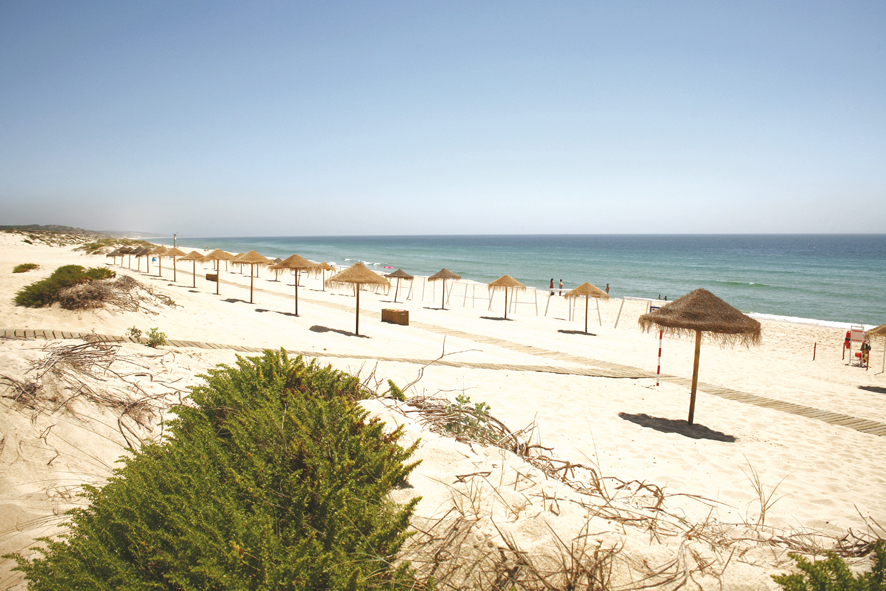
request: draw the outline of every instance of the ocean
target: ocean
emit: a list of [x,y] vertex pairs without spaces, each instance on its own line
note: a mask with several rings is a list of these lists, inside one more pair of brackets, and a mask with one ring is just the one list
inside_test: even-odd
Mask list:
[[[609,283],[611,297],[667,298],[671,300],[703,286],[743,312],[770,318],[828,325],[864,324],[875,326],[886,322],[886,234],[837,235],[820,234],[812,235],[493,235],[316,237],[178,237],[178,247],[221,249],[233,252],[255,250],[268,257],[287,257],[295,252],[308,259],[348,266],[359,260],[374,270],[389,272],[399,268],[414,275],[431,275],[444,267],[470,280],[487,283],[507,273],[528,286],[547,289],[551,279],[569,289],[587,281],[602,289]],[[155,241],[171,245],[172,238]]]

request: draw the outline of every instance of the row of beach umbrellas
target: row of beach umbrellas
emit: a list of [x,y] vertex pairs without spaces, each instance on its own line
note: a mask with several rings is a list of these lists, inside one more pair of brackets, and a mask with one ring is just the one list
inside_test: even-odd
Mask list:
[[[705,289],[697,289],[639,318],[639,325],[643,331],[659,330],[661,335],[694,337],[695,346],[688,418],[688,423],[693,425],[697,390],[702,336],[721,345],[758,345],[761,340],[761,324]],[[236,256],[218,249],[206,255],[193,251],[187,254],[176,248],[150,247],[132,248],[124,247],[111,252],[108,257],[123,257],[127,255],[138,258],[144,256],[148,259],[148,273],[150,257],[157,256],[162,266],[162,257],[173,258],[174,279],[176,259],[194,262],[193,274],[196,278],[196,262],[215,261],[219,274],[221,261],[250,265],[250,303],[252,303],[254,269],[256,265],[270,265],[273,270],[293,270],[295,277],[295,315],[298,316],[298,286],[300,272],[322,273],[324,289],[327,285],[334,288],[354,287],[356,296],[356,315],[355,334],[359,336],[360,291],[392,288],[389,279],[397,279],[394,296],[396,302],[401,280],[414,280],[413,276],[400,269],[385,276],[380,275],[359,262],[325,280],[325,272],[336,270],[327,263],[313,263],[296,254],[284,260],[272,261],[254,251]],[[527,290],[526,286],[509,275],[504,275],[488,284],[491,296],[501,290],[504,294],[504,318],[507,318],[509,292]],[[588,303],[591,298],[607,300],[609,294],[589,283],[583,283],[566,294],[566,298],[585,298],[585,334],[588,330]],[[427,279],[432,282],[443,281],[441,309],[445,309],[446,280],[460,280],[461,276],[444,268]],[[869,338],[886,338],[886,324],[866,332]]]

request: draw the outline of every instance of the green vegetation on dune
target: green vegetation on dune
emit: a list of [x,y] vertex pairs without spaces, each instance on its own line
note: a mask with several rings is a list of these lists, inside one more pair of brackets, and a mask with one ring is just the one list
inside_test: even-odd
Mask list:
[[39,268],[39,265],[34,263],[25,263],[17,265],[13,268],[13,273],[21,273],[29,271],[35,269]]
[[116,273],[108,269],[101,267],[87,269],[79,265],[66,265],[56,269],[49,277],[26,286],[16,294],[14,300],[17,305],[28,307],[45,307],[58,302],[62,291],[67,288],[90,281],[108,279],[115,277]]
[[845,561],[835,553],[829,552],[826,560],[810,561],[797,554],[789,554],[796,563],[799,573],[785,574],[771,577],[786,591],[886,591],[886,547],[883,540],[878,540],[871,545],[870,549],[874,554],[874,564],[871,571],[853,575]]
[[405,464],[415,449],[399,447],[400,430],[387,434],[356,402],[366,394],[357,377],[268,350],[259,358],[239,358],[236,366],[210,370],[205,385],[192,389],[193,406],[179,406],[169,426],[172,436],[162,443],[143,446],[101,489],[87,488],[88,508],[72,511],[70,532],[57,541],[45,540],[42,556],[32,561],[14,555],[32,590],[111,589],[241,590],[276,589],[421,589],[408,565],[392,566],[396,555],[406,538],[406,529],[417,500],[398,507],[386,498],[392,487],[402,485],[416,464]]
[[108,248],[113,248],[127,246],[154,246],[153,244],[143,240],[130,239],[126,238],[115,238],[109,237],[92,240],[74,249],[86,252],[88,254],[94,254],[103,249]]

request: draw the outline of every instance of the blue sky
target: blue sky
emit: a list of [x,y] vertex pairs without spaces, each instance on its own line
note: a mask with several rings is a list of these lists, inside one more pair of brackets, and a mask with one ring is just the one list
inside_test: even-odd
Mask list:
[[886,232],[886,3],[878,2],[277,2],[0,2],[0,224],[61,224],[108,230],[134,230],[185,235],[328,235],[568,233]]

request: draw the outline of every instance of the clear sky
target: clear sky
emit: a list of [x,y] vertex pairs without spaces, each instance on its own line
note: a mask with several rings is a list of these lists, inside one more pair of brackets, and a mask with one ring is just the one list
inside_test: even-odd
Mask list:
[[746,1],[415,2],[35,1],[0,0],[0,224],[63,224],[99,230],[135,230],[191,236],[560,233],[886,232],[886,2]]

